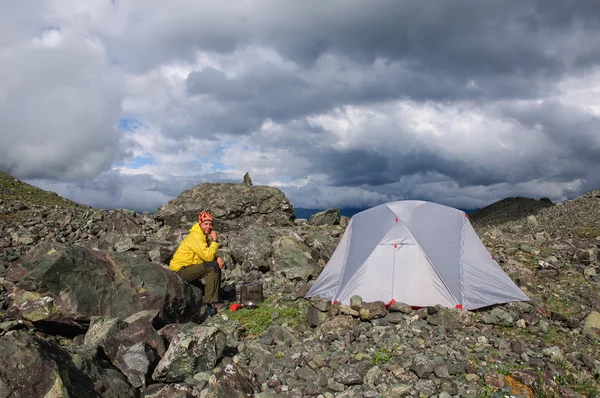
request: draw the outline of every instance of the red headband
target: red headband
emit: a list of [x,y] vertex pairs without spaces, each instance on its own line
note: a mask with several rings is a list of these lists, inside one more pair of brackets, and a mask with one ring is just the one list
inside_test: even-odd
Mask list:
[[198,215],[198,222],[201,223],[205,221],[213,221],[212,215],[210,213],[203,211]]

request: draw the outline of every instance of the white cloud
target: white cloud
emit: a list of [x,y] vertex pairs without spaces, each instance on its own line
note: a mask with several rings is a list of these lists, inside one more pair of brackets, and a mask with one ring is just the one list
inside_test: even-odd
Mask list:
[[122,156],[116,124],[121,114],[122,73],[107,61],[105,52],[98,42],[81,36],[80,32],[66,28],[59,30],[45,30],[33,38],[13,44],[0,53],[0,107],[0,167],[18,176],[26,178],[41,177],[74,180],[94,176],[106,169],[117,159]]
[[[0,168],[79,200],[103,207],[117,206],[151,208],[200,181],[239,181],[248,170],[256,184],[279,185],[298,207],[361,207],[401,198],[423,198],[461,207],[477,207],[510,195],[548,196],[555,199],[576,195],[600,186],[600,88],[600,45],[585,39],[599,34],[595,18],[600,12],[597,2],[522,2],[509,7],[491,2],[436,2],[435,7],[389,1],[367,5],[337,0],[328,3],[242,0],[225,4],[183,0],[171,1],[47,0],[33,6],[25,1],[6,4],[0,22]],[[121,118],[141,123],[135,130],[123,132],[116,128]],[[135,165],[138,158],[152,159],[149,164]]]

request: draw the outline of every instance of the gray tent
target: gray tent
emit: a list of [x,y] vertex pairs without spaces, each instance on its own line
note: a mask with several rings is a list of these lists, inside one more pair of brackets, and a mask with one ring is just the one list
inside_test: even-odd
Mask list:
[[425,201],[396,201],[377,206],[359,213],[352,217],[333,255],[305,297],[320,297],[348,305],[352,295],[359,295],[366,301],[401,302],[421,307],[439,304],[446,307],[473,309],[513,301],[528,301],[529,299],[500,267],[478,237],[465,213],[453,208]]

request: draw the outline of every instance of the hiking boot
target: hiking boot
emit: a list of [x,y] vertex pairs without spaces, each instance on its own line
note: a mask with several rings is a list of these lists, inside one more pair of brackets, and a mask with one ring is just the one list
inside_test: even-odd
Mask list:
[[200,310],[199,313],[199,319],[198,323],[202,323],[203,322],[210,317],[215,315],[218,312],[210,305],[203,305]]
[[217,313],[221,312],[227,308],[227,304],[222,302],[217,302],[219,303],[213,303],[209,305],[215,310],[216,314]]

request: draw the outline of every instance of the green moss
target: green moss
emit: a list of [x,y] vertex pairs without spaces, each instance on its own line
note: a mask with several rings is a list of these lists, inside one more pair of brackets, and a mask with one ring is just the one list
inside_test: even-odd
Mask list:
[[594,238],[598,236],[600,236],[600,227],[598,226],[594,226],[584,225],[586,226],[581,226],[578,232],[578,235],[582,238]]
[[371,362],[375,365],[381,365],[387,363],[391,358],[393,349],[388,349],[384,347],[382,347],[373,354],[375,355],[371,358]]
[[[301,323],[308,324],[307,316],[308,304],[305,300],[301,300],[289,302],[279,302],[272,298],[268,298],[255,309],[240,309],[234,312],[227,312],[230,319],[240,322],[244,326],[245,332],[245,336],[256,336],[261,335],[275,320],[279,324],[287,323],[290,327],[295,327]],[[276,312],[279,317],[274,318]]]

